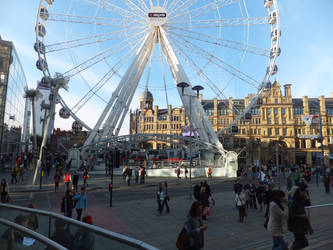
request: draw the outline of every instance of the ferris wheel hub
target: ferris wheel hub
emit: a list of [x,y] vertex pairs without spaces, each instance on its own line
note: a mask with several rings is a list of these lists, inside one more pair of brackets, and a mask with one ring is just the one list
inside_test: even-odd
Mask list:
[[154,6],[149,10],[147,15],[151,26],[158,27],[156,26],[161,26],[165,24],[167,20],[167,10],[162,7],[158,6]]

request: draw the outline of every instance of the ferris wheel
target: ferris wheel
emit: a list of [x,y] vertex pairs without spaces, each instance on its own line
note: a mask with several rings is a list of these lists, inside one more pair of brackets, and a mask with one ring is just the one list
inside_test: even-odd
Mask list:
[[[239,0],[89,0],[41,0],[38,8],[35,49],[38,54],[36,66],[44,75],[42,80],[46,85],[49,79],[58,79],[68,83],[68,90],[60,90],[57,100],[61,105],[59,112],[61,118],[73,122],[73,129],[86,128],[90,133],[85,145],[91,144],[118,134],[134,101],[145,89],[151,91],[161,107],[167,107],[171,104],[184,105],[187,117],[190,117],[202,140],[217,145],[221,151],[225,152],[208,118],[205,108],[197,98],[192,86],[199,84],[204,87],[203,98],[223,100],[221,104],[236,111],[232,119],[219,133],[229,129],[248,114],[259,98],[271,86],[270,79],[277,71],[276,59],[282,53],[279,45],[281,33],[277,0],[253,1]],[[244,108],[240,108],[235,104],[229,105],[227,101],[229,97],[243,98],[247,93],[251,93],[249,104]],[[189,87],[182,90],[177,84],[184,81]],[[193,111],[189,114],[190,104]]]

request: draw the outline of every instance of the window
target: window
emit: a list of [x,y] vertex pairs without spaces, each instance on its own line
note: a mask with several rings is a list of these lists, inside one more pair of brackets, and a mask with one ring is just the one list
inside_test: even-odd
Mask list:
[[5,83],[6,76],[4,72],[0,72],[0,83]]
[[205,112],[207,116],[212,116],[214,114],[214,110],[212,109],[206,109]]
[[282,118],[282,124],[286,124],[286,118]]
[[255,115],[259,115],[260,113],[260,108],[252,108],[251,110],[251,114]]
[[286,108],[282,108],[281,111],[282,115],[285,115],[286,113]]
[[242,129],[242,134],[245,135],[246,133],[245,134],[245,129]]
[[278,103],[278,99],[275,99],[275,103]]
[[275,135],[278,136],[279,134],[279,128],[275,128]]
[[271,113],[271,109],[269,108],[267,108],[267,115],[270,115]]
[[262,134],[261,133],[261,129],[258,129],[258,135]]
[[287,128],[283,128],[283,136],[287,136]]
[[268,124],[271,124],[272,123],[271,118],[268,118]]
[[268,128],[268,136],[271,136],[272,134],[272,128]]
[[279,124],[279,119],[277,118],[275,118],[275,124]]
[[274,108],[274,114],[277,115],[278,115],[278,108]]
[[228,109],[225,108],[223,109],[218,110],[218,114],[221,115],[227,115],[228,113]]
[[326,108],[326,113],[329,115],[333,115],[333,108]]
[[295,107],[293,108],[294,114],[298,115],[302,115],[303,113],[303,107],[299,106],[300,107]]

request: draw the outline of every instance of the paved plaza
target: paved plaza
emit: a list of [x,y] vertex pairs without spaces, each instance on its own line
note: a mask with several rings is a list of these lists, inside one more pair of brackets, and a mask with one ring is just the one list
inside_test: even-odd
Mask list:
[[[100,174],[91,173],[87,190],[88,198],[88,208],[84,215],[91,214],[95,225],[141,240],[161,249],[176,249],[175,244],[177,236],[182,227],[191,204],[193,200],[189,200],[189,180],[179,180],[172,178],[156,178],[148,177],[144,186],[133,183],[129,188],[120,176],[115,176],[113,206],[109,208],[109,195],[107,188],[110,178]],[[264,220],[263,213],[257,210],[249,209],[249,216],[243,224],[237,222],[238,216],[234,203],[233,180],[222,178],[214,178],[208,181],[211,186],[216,205],[212,209],[212,213],[207,222],[208,228],[205,234],[205,249],[271,249],[271,235],[263,227]],[[60,202],[65,188],[62,183],[59,192],[55,193],[53,189],[53,184],[46,184],[46,179],[41,189],[27,185],[10,185],[11,196],[14,204],[25,206],[32,201],[41,209],[60,213]],[[333,228],[332,208],[323,207],[311,210],[310,215],[315,234],[308,238],[311,246],[306,249],[331,249]],[[157,183],[163,181],[168,181],[171,199],[169,204],[171,210],[170,214],[157,215],[155,194]],[[309,186],[310,194],[313,205],[331,203],[333,202],[333,194],[325,194],[322,182],[317,188],[314,179]],[[292,240],[292,235],[288,232],[285,237],[290,243]],[[6,177],[9,181],[9,173],[2,173]],[[285,189],[283,180],[281,189]],[[47,182],[52,183],[51,176]],[[194,179],[193,182],[199,181],[201,179]],[[242,181],[246,184],[246,178]]]

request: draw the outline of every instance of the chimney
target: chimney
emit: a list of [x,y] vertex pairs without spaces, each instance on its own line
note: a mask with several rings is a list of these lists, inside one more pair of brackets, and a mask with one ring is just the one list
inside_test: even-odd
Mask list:
[[285,84],[284,87],[285,94],[284,92],[285,96],[286,97],[291,97],[291,84]]

